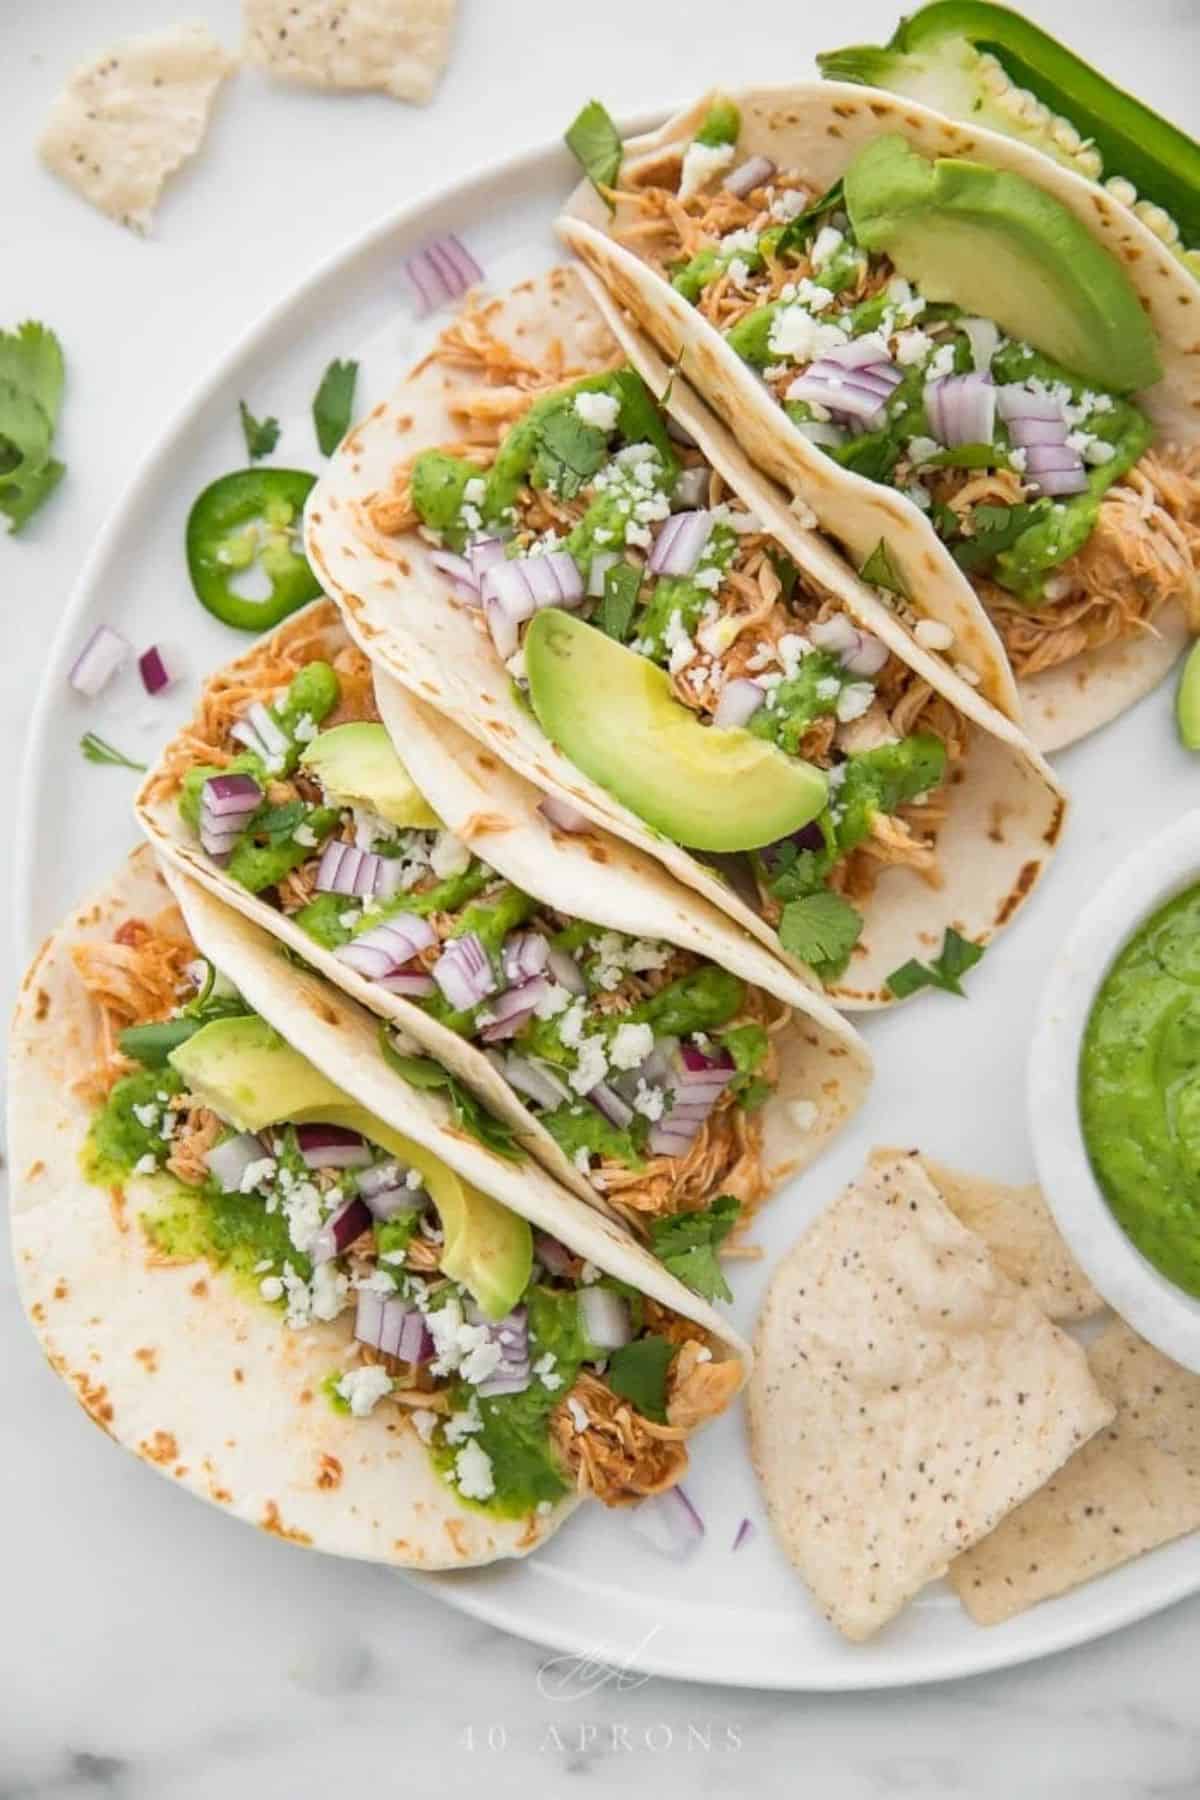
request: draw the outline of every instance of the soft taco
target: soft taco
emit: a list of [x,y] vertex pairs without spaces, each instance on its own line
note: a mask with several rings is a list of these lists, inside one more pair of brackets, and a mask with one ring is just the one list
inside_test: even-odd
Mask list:
[[447,714],[528,780],[660,862],[681,881],[819,981],[838,1005],[870,1007],[890,1000],[889,976],[956,933],[982,945],[1014,914],[1047,862],[1061,827],[1063,797],[1020,733],[902,623],[788,507],[681,379],[615,317],[611,335],[574,271],[556,270],[497,299],[471,301],[395,394],[351,432],[308,503],[305,534],[310,558],[364,651],[420,700]]
[[746,1349],[710,1310],[619,1230],[527,1162],[519,1167],[461,1132],[443,1095],[400,1079],[377,1049],[375,1021],[314,975],[291,968],[269,937],[175,874],[176,901],[145,847],[44,945],[24,981],[12,1039],[9,1100],[14,1258],[24,1304],[49,1359],[99,1426],[195,1493],[292,1542],[398,1565],[445,1569],[531,1551],[589,1494],[616,1506],[671,1489],[685,1469],[690,1431],[725,1407],[744,1377]]
[[[294,617],[207,684],[196,717],[169,746],[138,800],[140,821],[163,857],[230,903],[454,1071],[463,1119],[494,1142],[501,1127],[567,1186],[626,1221],[658,1248],[677,1243],[679,1232],[726,1232],[810,1160],[859,1104],[870,1078],[870,1059],[856,1032],[828,1003],[717,910],[679,887],[655,860],[603,832],[567,838],[537,811],[540,794],[439,714],[425,711],[372,669],[327,600]],[[467,1106],[476,1094],[502,1124]],[[482,778],[473,791],[458,765]]]
[[946,118],[911,100],[828,81],[708,96],[652,133],[623,144],[595,102],[580,144],[598,184],[582,183],[559,224],[564,237],[734,430],[753,460],[807,506],[884,603],[919,609],[925,634],[953,631],[956,658],[972,669],[986,698],[1027,727],[1043,751],[1066,745],[1121,711],[1161,679],[1200,620],[1200,288],[1182,261],[1112,193],[1007,136]]

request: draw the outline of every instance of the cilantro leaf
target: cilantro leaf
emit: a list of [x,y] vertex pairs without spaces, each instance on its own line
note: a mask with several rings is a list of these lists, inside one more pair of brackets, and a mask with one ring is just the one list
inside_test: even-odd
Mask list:
[[296,800],[276,806],[267,807],[250,821],[250,829],[254,834],[266,836],[270,845],[277,848],[291,839],[297,826],[303,822],[306,810],[304,802]]
[[412,1087],[427,1090],[445,1089],[458,1126],[496,1155],[511,1161],[523,1161],[523,1152],[516,1146],[512,1129],[492,1115],[482,1103],[452,1075],[433,1059],[400,1052],[393,1043],[386,1023],[381,1021],[378,1030],[378,1045],[387,1065]]
[[609,1360],[607,1380],[613,1391],[631,1401],[636,1410],[645,1417],[661,1423],[666,1420],[666,1374],[677,1348],[671,1341],[659,1335],[652,1334],[644,1336],[613,1352]]
[[279,421],[272,416],[259,421],[250,412],[244,400],[239,400],[239,414],[248,456],[252,462],[268,455],[276,448],[280,433]]
[[733,1228],[740,1211],[740,1203],[732,1195],[722,1195],[705,1210],[681,1213],[654,1221],[650,1225],[651,1248],[667,1270],[706,1299],[730,1301],[733,1297],[717,1259],[717,1249]]
[[641,570],[622,560],[611,566],[605,576],[603,599],[592,622],[603,632],[620,643],[627,642],[641,583]]
[[799,575],[797,566],[792,558],[780,548],[772,548],[767,551],[768,559],[781,583],[782,589],[779,599],[785,606],[790,603]]
[[537,452],[531,472],[531,482],[534,488],[547,488],[562,499],[572,499],[607,460],[607,436],[603,431],[582,419],[572,406],[549,411],[539,430]]
[[92,732],[87,732],[80,738],[80,748],[86,760],[96,764],[124,767],[136,771],[144,771],[149,766],[145,763],[133,760]]
[[811,228],[823,215],[841,204],[844,196],[843,181],[839,177],[831,187],[813,201],[810,205],[787,222],[774,247],[776,255],[804,248],[809,237],[813,235]]
[[790,902],[784,907],[779,926],[779,937],[784,948],[824,976],[834,979],[844,971],[851,951],[861,935],[864,921],[858,911],[838,894],[825,890]]
[[908,596],[908,589],[903,577],[896,567],[885,539],[881,538],[859,571],[861,578],[867,583],[880,587],[904,597]]
[[9,484],[22,484],[36,474],[47,461],[52,433],[51,421],[40,403],[28,392],[11,379],[0,378],[0,490]]
[[339,361],[335,359],[328,365],[313,401],[312,412],[317,439],[321,453],[326,456],[332,455],[345,435],[351,423],[358,366],[357,361]]
[[66,472],[65,464],[52,458],[31,474],[21,479],[19,483],[0,487],[0,511],[10,520],[10,534],[16,535],[53,492]]
[[621,139],[613,120],[601,102],[594,100],[583,107],[564,135],[565,143],[582,166],[587,176],[597,188],[611,187],[615,184],[621,165],[623,150]]
[[953,554],[960,567],[970,570],[991,562],[1003,551],[1011,547],[1030,525],[1044,513],[1045,507],[1040,503],[1010,506],[981,504],[974,507],[969,517],[972,535],[954,546]]
[[895,999],[904,999],[928,986],[961,997],[966,997],[960,978],[982,958],[985,947],[965,938],[952,928],[948,928],[938,957],[927,965],[913,958],[888,976],[886,984]]
[[52,430],[58,419],[64,382],[64,361],[60,344],[55,334],[42,324],[27,320],[12,332],[0,331],[0,381],[10,381],[36,403],[45,415]]

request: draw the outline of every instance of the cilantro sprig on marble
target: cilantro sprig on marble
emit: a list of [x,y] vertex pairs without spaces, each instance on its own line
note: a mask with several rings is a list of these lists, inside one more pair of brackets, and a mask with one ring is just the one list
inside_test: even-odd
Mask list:
[[27,321],[12,331],[0,331],[0,511],[8,518],[12,534],[18,533],[55,490],[65,473],[65,465],[50,454],[59,416],[65,377],[65,364],[59,340],[51,330],[38,322]]

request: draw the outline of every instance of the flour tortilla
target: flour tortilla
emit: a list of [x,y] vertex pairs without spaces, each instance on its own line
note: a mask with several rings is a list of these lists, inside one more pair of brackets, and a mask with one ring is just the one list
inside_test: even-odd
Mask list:
[[1118,1320],[1089,1348],[1088,1359],[1097,1384],[1116,1409],[1114,1421],[1073,1456],[1049,1482],[951,1566],[949,1579],[973,1619],[982,1625],[996,1624],[1200,1527],[1200,1377],[1175,1365]]
[[[1028,682],[1014,683],[1002,646],[973,589],[920,511],[906,496],[837,466],[797,430],[754,375],[687,301],[610,235],[612,220],[604,201],[586,180],[576,188],[558,224],[561,233],[671,362],[682,354],[685,377],[731,425],[754,462],[813,510],[854,568],[860,568],[882,537],[923,612],[955,629],[960,655],[979,675],[981,692],[1014,721],[1024,716],[1033,739],[1043,751],[1055,750],[1095,729],[1129,706],[1162,678],[1185,638],[1179,608],[1165,609],[1156,622],[1160,636],[1139,635],[1114,654],[1102,650]],[[1200,287],[1162,243],[1109,193],[1013,139],[944,117],[914,101],[838,82],[815,82],[754,89],[732,95],[741,112],[739,154],[769,156],[780,168],[804,169],[819,192],[834,184],[864,145],[886,133],[900,133],[923,155],[965,157],[1023,175],[1058,199],[1127,271],[1157,332],[1164,373],[1157,385],[1137,397],[1167,442],[1192,443],[1200,429]],[[628,141],[624,167],[649,166],[692,140],[714,97],[711,93],[652,133]]]
[[752,1457],[776,1535],[832,1623],[854,1642],[866,1639],[1049,1478],[1113,1416],[1113,1406],[1097,1389],[1082,1349],[1047,1320],[1032,1297],[1002,1275],[981,1240],[956,1220],[914,1157],[877,1157],[803,1235],[775,1271],[756,1330],[756,1366],[748,1393]]
[[381,90],[403,100],[422,104],[430,100],[448,60],[457,0],[243,0],[243,58],[275,78],[316,88],[346,90]]
[[[717,910],[678,887],[658,862],[600,831],[581,839],[563,838],[535,811],[541,795],[432,709],[410,699],[397,682],[377,678],[379,709],[414,780],[446,825],[515,885],[569,914],[633,936],[649,935],[694,951],[770,993],[797,1012],[793,1024],[777,1038],[781,1067],[778,1091],[764,1109],[765,1157],[772,1190],[805,1166],[860,1105],[871,1078],[871,1058],[856,1031],[820,996]],[[603,1211],[606,1203],[484,1054],[417,1006],[367,980],[319,945],[281,911],[247,891],[206,855],[197,838],[179,816],[176,793],[164,791],[160,770],[153,770],[137,798],[138,821],[164,859],[239,911],[372,1011],[396,1024],[445,1066],[455,1070],[560,1182]],[[331,659],[350,642],[333,606],[319,601],[304,617],[323,624],[324,654]],[[270,636],[215,678],[221,682],[273,655]]]
[[167,178],[197,151],[205,136],[220,84],[236,65],[203,25],[184,25],[127,41],[77,67],[55,102],[38,147],[45,164],[99,210],[141,233],[150,229],[156,204]]
[[1014,1187],[960,1171],[920,1152],[885,1149],[872,1152],[872,1160],[892,1165],[906,1156],[916,1161],[960,1223],[984,1241],[999,1271],[1027,1293],[1047,1316],[1058,1323],[1085,1320],[1106,1311],[1106,1303],[1093,1287],[1067,1247],[1037,1184]]
[[[577,1504],[573,1496],[550,1513],[508,1522],[461,1505],[437,1476],[415,1431],[384,1405],[362,1420],[340,1416],[327,1403],[320,1384],[344,1359],[352,1328],[347,1318],[295,1332],[204,1264],[155,1263],[137,1221],[155,1185],[135,1178],[111,1195],[83,1180],[78,1161],[93,1112],[75,1085],[90,1071],[95,1053],[95,1015],[70,962],[70,946],[84,940],[108,940],[123,919],[155,916],[173,897],[144,845],[111,882],[46,941],[23,982],[11,1040],[9,1092],[12,1239],[18,1283],[31,1323],[52,1365],[101,1429],[190,1491],[293,1543],[405,1567],[460,1567],[527,1553],[555,1531]],[[434,1150],[447,1164],[582,1255],[714,1333],[718,1356],[749,1356],[746,1348],[715,1313],[623,1235],[535,1167],[507,1164],[458,1131],[439,1095],[411,1090],[380,1062],[371,1019],[316,977],[294,971],[254,927],[175,875],[174,888],[198,947],[224,970],[263,1016],[308,1052],[328,1077],[393,1126]]]
[[[419,533],[392,539],[375,530],[369,511],[372,500],[388,491],[396,463],[460,436],[451,408],[456,394],[474,379],[424,363],[348,435],[310,497],[306,513],[306,549],[327,593],[338,602],[350,632],[373,661],[420,699],[447,715],[533,785],[568,800],[598,825],[663,864],[673,876],[797,968],[770,925],[703,861],[657,834],[565,758],[518,699],[476,612],[456,601]],[[906,868],[888,868],[865,906],[865,931],[845,975],[825,990],[836,1004],[849,1009],[887,1004],[886,977],[907,960],[936,954],[948,926],[984,944],[1014,916],[1045,868],[1061,830],[1066,801],[1048,769],[1019,732],[937,659],[918,649],[901,623],[788,510],[779,491],[753,469],[725,429],[677,378],[667,406],[734,490],[780,541],[849,610],[955,704],[972,723],[970,752],[947,791],[948,815],[940,837],[945,883],[935,890]],[[489,326],[536,366],[561,347],[567,376],[613,366],[619,349],[578,273],[559,267],[489,302]],[[636,361],[644,377],[661,394],[667,380],[660,360],[644,348]]]

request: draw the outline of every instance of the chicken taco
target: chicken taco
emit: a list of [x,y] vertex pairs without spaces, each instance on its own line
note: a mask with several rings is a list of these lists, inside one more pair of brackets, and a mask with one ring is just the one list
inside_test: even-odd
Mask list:
[[171,894],[146,847],[47,941],[25,978],[12,1041],[10,1108],[15,1265],[24,1303],[50,1361],[103,1430],[193,1492],[292,1543],[423,1569],[472,1565],[534,1550],[588,1494],[618,1506],[672,1490],[686,1467],[691,1430],[724,1408],[743,1380],[747,1351],[714,1313],[615,1227],[529,1162],[519,1168],[461,1131],[443,1094],[400,1078],[377,1049],[375,1021],[314,975],[291,968],[269,937],[176,874]]
[[654,859],[603,833],[567,837],[537,810],[541,794],[483,750],[478,791],[456,784],[454,768],[477,743],[377,676],[327,601],[296,616],[207,684],[196,717],[170,746],[139,797],[140,820],[162,855],[252,919],[455,1072],[463,1125],[531,1151],[567,1186],[626,1222],[656,1248],[677,1243],[679,1231],[727,1232],[813,1157],[862,1100],[871,1062],[856,1032],[827,1002],[709,904],[680,889]]
[[734,430],[753,459],[807,507],[884,604],[921,608],[926,631],[953,631],[956,659],[977,678],[981,692],[1050,751],[1116,715],[1161,679],[1200,620],[1200,292],[1190,271],[1116,195],[1010,137],[943,117],[912,100],[829,81],[707,97],[651,134],[623,144],[596,102],[567,134],[594,178],[577,189],[560,224],[563,236]]
[[607,328],[580,274],[560,269],[507,295],[470,303],[390,400],[350,433],[310,500],[305,522],[309,556],[364,651],[417,698],[449,716],[529,781],[663,864],[671,874],[822,985],[839,1006],[879,1005],[897,994],[888,978],[952,934],[978,947],[1012,917],[1040,874],[1058,836],[1063,799],[1027,741],[801,523],[684,383],[616,316]]

